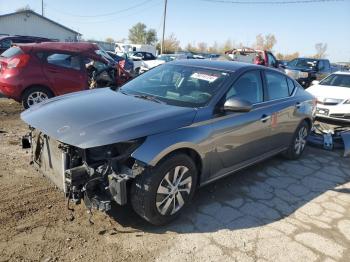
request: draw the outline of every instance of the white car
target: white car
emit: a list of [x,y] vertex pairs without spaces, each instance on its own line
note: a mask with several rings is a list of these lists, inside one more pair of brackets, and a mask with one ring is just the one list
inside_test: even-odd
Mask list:
[[317,102],[316,115],[318,117],[349,122],[350,122],[350,72],[336,72],[331,74],[319,82],[320,81],[313,81],[312,86],[305,90],[317,98]]

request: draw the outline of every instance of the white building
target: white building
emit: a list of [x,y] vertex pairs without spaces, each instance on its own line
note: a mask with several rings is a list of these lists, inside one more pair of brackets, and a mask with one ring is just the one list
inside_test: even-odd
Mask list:
[[67,42],[73,42],[78,41],[81,35],[77,32],[56,22],[49,19],[33,11],[29,10],[24,10],[26,11],[22,11],[3,15],[0,15],[0,34],[11,35],[16,35],[35,36],[48,38],[52,39],[56,39],[60,41]]

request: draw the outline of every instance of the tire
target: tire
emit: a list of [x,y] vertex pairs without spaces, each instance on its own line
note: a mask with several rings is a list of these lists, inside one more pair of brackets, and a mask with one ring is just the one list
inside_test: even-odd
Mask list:
[[293,136],[293,138],[288,148],[283,154],[284,157],[291,160],[295,160],[299,158],[302,154],[305,148],[306,144],[306,139],[309,134],[310,130],[310,128],[309,124],[305,121],[304,121],[300,123]]
[[[188,156],[184,154],[174,154],[166,158],[160,162],[153,168],[148,168],[141,174],[135,178],[131,187],[131,195],[130,195],[132,207],[136,213],[149,222],[154,225],[163,225],[168,223],[175,219],[183,210],[185,206],[187,206],[194,194],[197,183],[197,172],[196,167],[192,159]],[[177,170],[178,175],[176,180],[174,175]],[[170,185],[167,180],[173,185],[173,189],[170,189]],[[176,183],[178,187],[174,186]]]
[[[32,106],[45,100],[53,97],[55,95],[47,88],[39,86],[34,86],[36,87],[32,87],[25,90],[22,96],[22,104],[25,109],[27,109]],[[37,101],[36,99],[37,97]]]

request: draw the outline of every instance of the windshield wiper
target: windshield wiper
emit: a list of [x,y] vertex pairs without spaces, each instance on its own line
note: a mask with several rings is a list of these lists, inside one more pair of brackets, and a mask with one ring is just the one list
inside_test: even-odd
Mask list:
[[160,100],[155,97],[150,95],[140,94],[135,94],[134,97],[148,100],[163,104],[164,104],[164,102]]

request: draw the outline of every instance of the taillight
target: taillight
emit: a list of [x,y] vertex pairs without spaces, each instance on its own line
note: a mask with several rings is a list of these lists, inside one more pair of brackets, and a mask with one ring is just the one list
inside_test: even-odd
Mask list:
[[9,69],[14,68],[18,68],[26,66],[27,62],[28,63],[30,56],[27,54],[21,54],[19,55],[9,59],[7,63],[7,68]]

